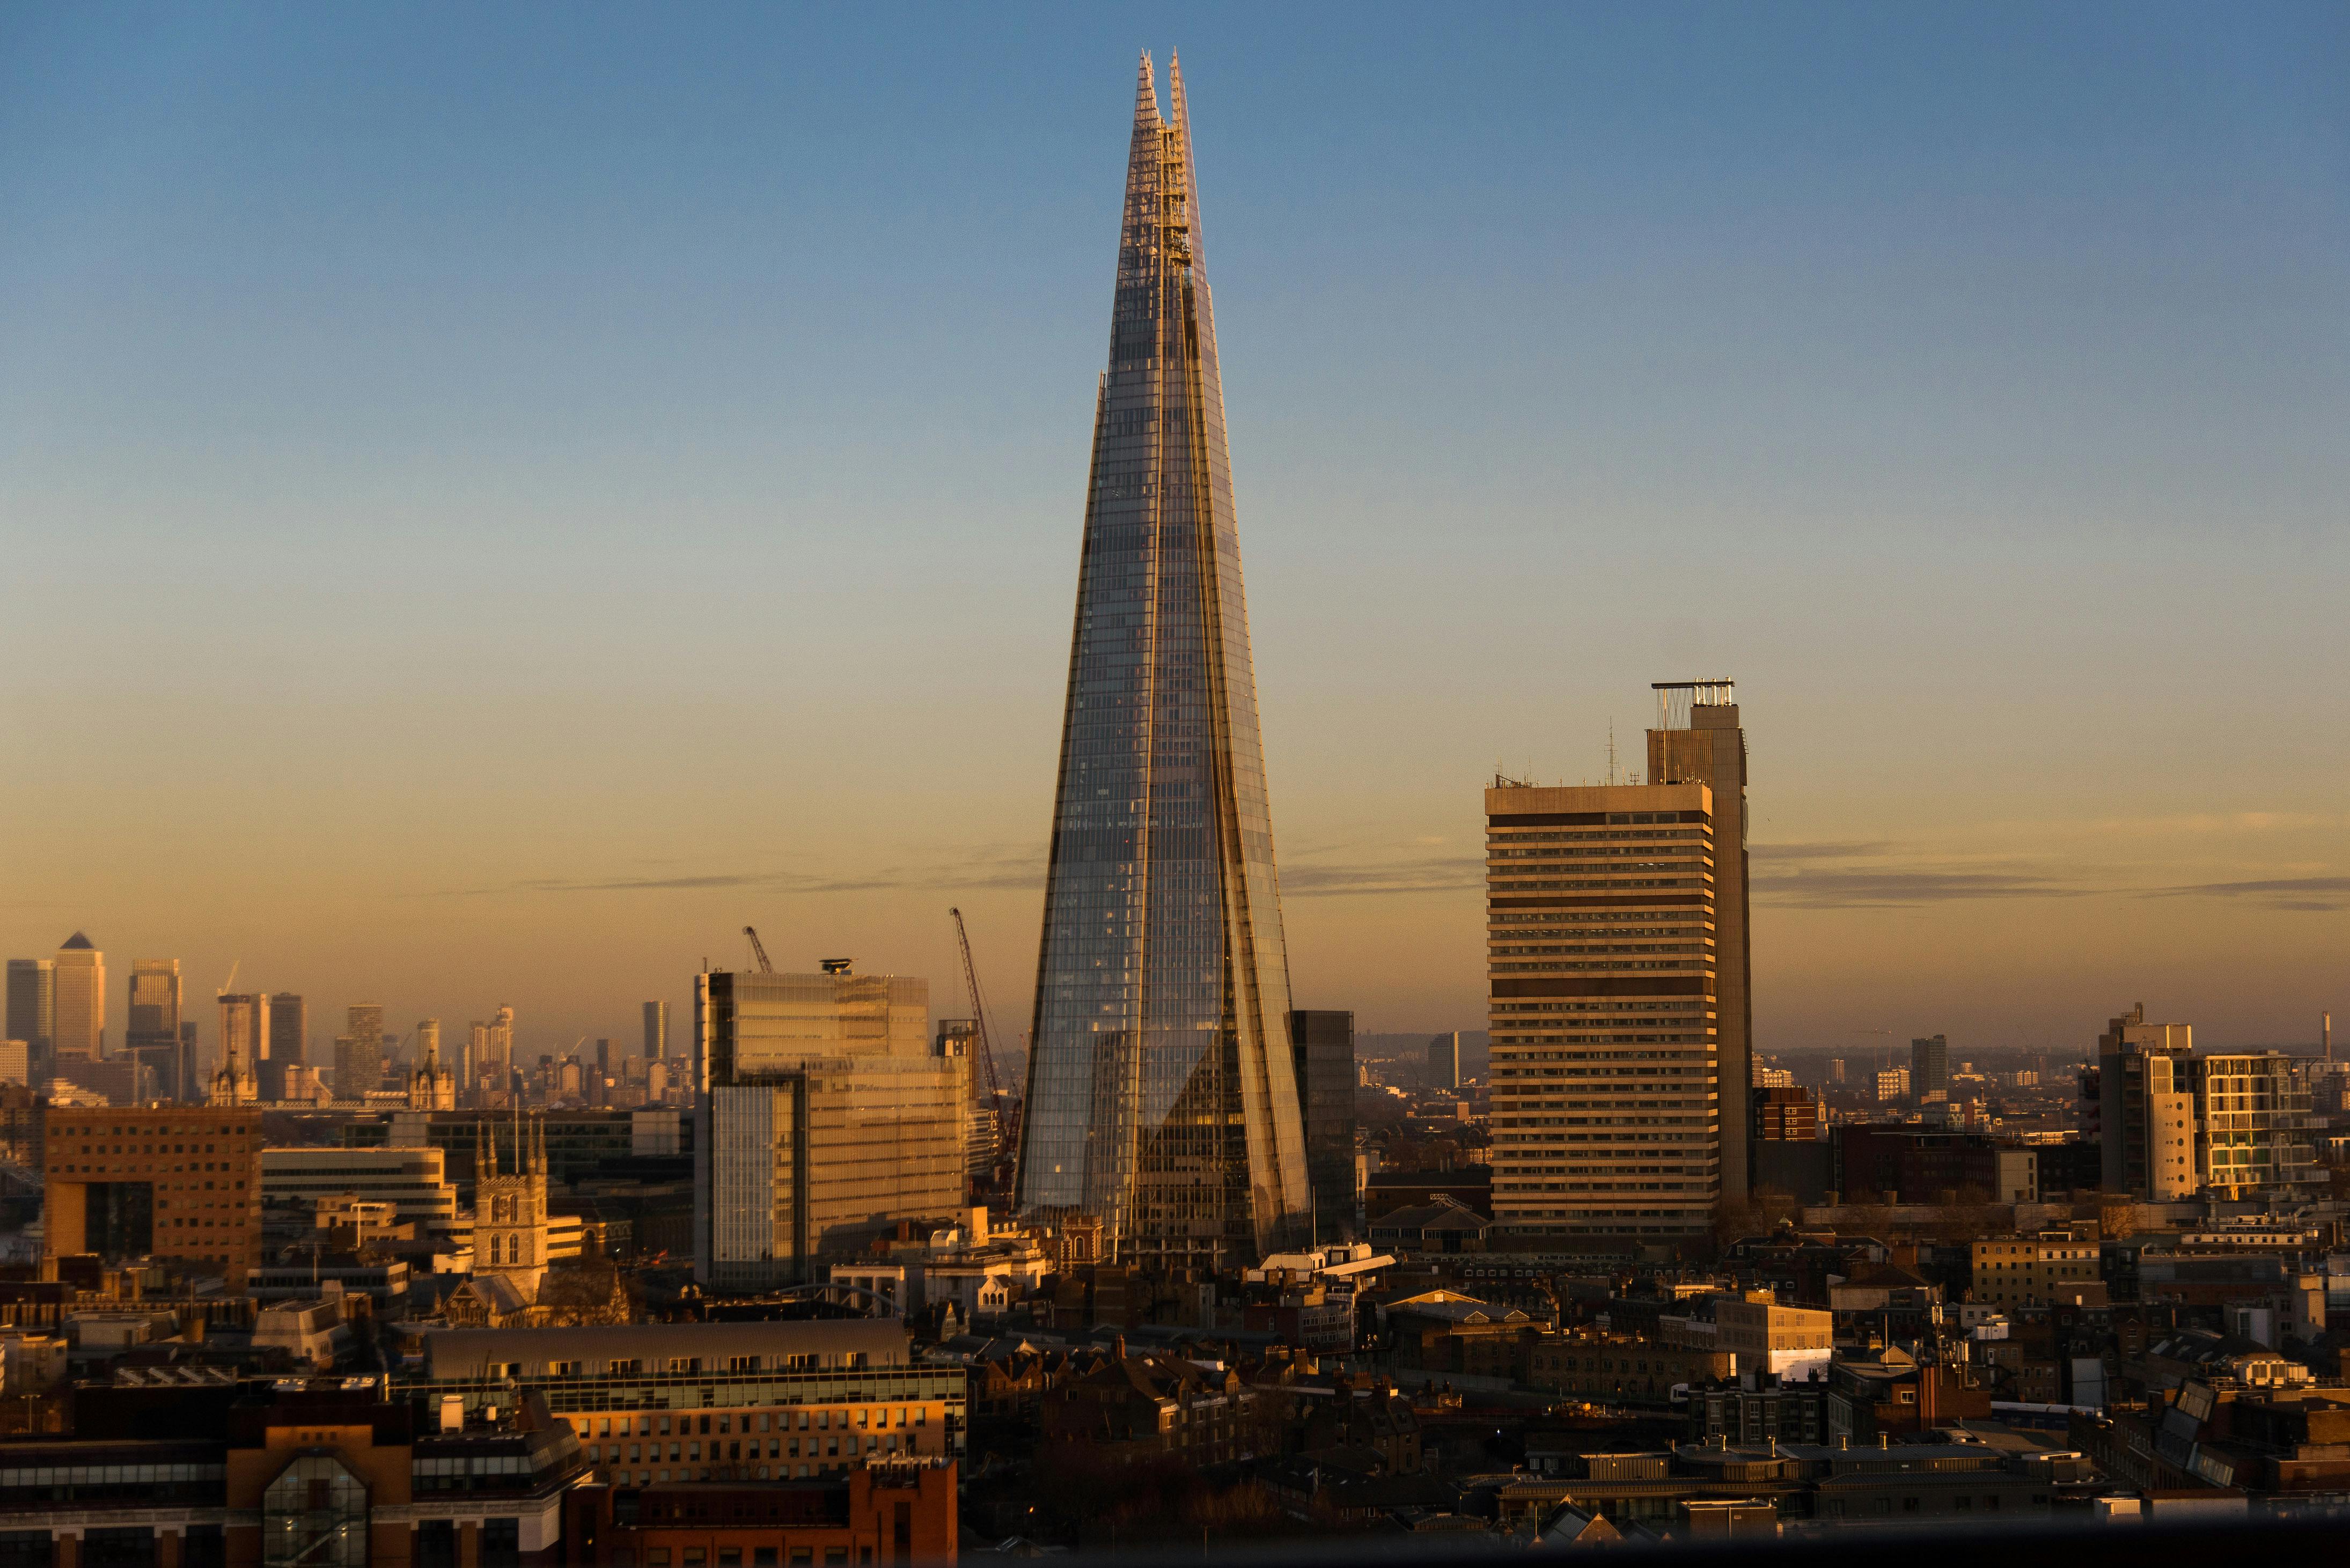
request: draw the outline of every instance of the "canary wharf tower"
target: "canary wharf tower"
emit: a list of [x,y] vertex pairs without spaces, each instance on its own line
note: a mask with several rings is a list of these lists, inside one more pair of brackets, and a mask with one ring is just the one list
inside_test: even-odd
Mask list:
[[1191,136],[1179,63],[1170,69],[1171,120],[1161,117],[1147,55],[1138,86],[1107,367],[1099,385],[1035,1010],[1018,1198],[1024,1212],[1097,1219],[1106,1251],[1144,1266],[1210,1266],[1296,1240],[1310,1201],[1288,1028],[1288,977]]

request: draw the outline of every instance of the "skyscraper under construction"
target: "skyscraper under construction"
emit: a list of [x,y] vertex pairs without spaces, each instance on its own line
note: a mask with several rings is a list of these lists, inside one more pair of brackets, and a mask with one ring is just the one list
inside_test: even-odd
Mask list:
[[1170,116],[1162,117],[1148,56],[1138,83],[1107,369],[1099,387],[1035,1000],[1018,1199],[1024,1211],[1094,1216],[1120,1256],[1143,1264],[1196,1267],[1282,1245],[1303,1232],[1308,1200],[1303,1130],[1286,1035],[1289,988],[1191,133],[1179,64],[1170,68]]

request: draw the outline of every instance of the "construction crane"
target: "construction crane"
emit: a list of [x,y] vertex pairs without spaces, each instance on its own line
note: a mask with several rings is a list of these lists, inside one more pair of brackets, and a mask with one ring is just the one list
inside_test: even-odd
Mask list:
[[232,992],[236,975],[241,966],[241,958],[233,961],[230,971],[216,992],[216,996],[225,996]]
[[754,927],[746,924],[743,930],[749,942],[760,973],[769,975],[775,974],[775,971]]
[[983,1067],[991,1104],[997,1113],[1000,1126],[1003,1109],[1003,1096],[997,1075],[984,1005],[964,922],[958,908],[951,908],[950,913],[954,922],[976,1029],[980,1057]]

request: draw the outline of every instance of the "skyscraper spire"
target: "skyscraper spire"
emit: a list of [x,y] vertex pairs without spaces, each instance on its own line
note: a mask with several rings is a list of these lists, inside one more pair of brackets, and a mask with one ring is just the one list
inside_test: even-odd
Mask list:
[[1149,55],[1139,71],[1108,357],[1097,410],[1039,966],[1018,1200],[1024,1210],[1095,1216],[1121,1257],[1177,1266],[1208,1265],[1301,1239],[1307,1205],[1302,1127],[1290,1061],[1288,980],[1208,283],[1203,271],[1186,107],[1175,75],[1172,123],[1159,115]]

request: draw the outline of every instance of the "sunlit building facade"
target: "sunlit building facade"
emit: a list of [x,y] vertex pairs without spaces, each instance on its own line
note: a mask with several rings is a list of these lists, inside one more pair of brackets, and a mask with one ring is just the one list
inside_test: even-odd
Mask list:
[[1304,1233],[1309,1203],[1303,1129],[1287,1038],[1289,986],[1195,171],[1180,66],[1170,71],[1170,118],[1161,116],[1147,56],[1138,85],[1107,368],[1099,387],[1033,1025],[1017,1203],[1028,1213],[1091,1216],[1124,1259],[1180,1267],[1261,1254]]
[[1545,787],[1503,781],[1486,791],[1493,1218],[1513,1237],[1683,1238],[1708,1231],[1724,1184],[1725,1125],[1734,1120],[1745,1143],[1748,1070],[1731,1075],[1720,1060],[1715,796],[1703,783]]

